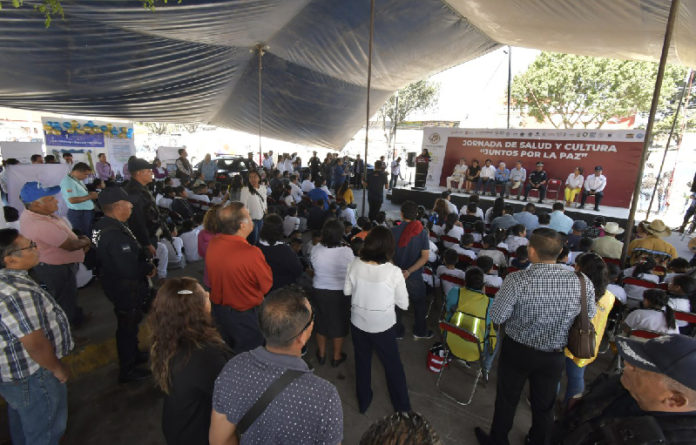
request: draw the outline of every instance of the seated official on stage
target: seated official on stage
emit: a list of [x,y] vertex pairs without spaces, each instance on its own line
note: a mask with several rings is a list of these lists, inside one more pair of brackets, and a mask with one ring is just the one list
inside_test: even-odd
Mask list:
[[467,167],[465,158],[461,158],[458,164],[454,168],[452,175],[446,178],[446,184],[448,190],[452,188],[451,182],[454,181],[458,182],[458,190],[460,191],[464,188],[465,176],[466,178]]
[[529,181],[525,189],[524,197],[524,201],[527,201],[530,190],[534,189],[538,190],[539,194],[539,203],[542,203],[545,197],[546,189],[546,185],[548,180],[548,176],[544,168],[544,162],[537,162],[535,171],[532,172],[529,176]]
[[587,177],[584,183],[584,186],[581,197],[581,203],[579,208],[583,209],[588,196],[594,196],[595,202],[594,210],[599,212],[599,205],[603,197],[603,191],[606,187],[607,179],[602,173],[603,170],[601,166],[596,166],[594,174]]
[[518,200],[522,192],[524,183],[525,183],[527,174],[526,169],[522,167],[521,161],[517,161],[515,167],[510,172],[509,176],[508,181],[505,186],[505,198],[509,198],[511,189],[517,191]]
[[501,161],[498,167],[495,172],[495,182],[493,188],[493,195],[495,195],[496,191],[495,187],[501,186],[500,193],[500,197],[504,197],[505,192],[509,181],[510,174],[510,170],[506,168],[506,163]]
[[575,200],[576,196],[581,190],[584,182],[583,169],[582,167],[576,167],[574,172],[570,173],[568,177],[565,182],[566,186],[564,192],[566,204],[566,207],[570,207]]
[[492,164],[491,159],[486,159],[485,164],[481,169],[478,181],[475,190],[478,193],[480,190],[482,195],[485,195],[486,190],[492,189],[491,195],[495,195],[495,178],[496,168]]
[[472,186],[478,183],[479,178],[481,170],[478,160],[474,159],[471,164],[471,166],[467,169],[466,174],[466,182],[465,186],[467,191],[471,190]]

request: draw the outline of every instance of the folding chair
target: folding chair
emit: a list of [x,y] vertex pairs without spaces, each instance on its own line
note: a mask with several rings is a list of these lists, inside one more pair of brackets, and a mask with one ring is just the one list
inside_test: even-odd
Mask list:
[[497,287],[489,286],[485,286],[484,291],[485,294],[491,298],[494,298],[497,293],[499,290],[499,288]]
[[429,238],[433,243],[438,244],[439,242],[439,238],[436,234],[431,231],[430,233],[429,231]]
[[554,201],[557,201],[559,199],[561,186],[562,185],[562,181],[558,179],[549,179],[547,183],[547,186],[546,195],[548,198],[551,193],[555,193],[555,196]]
[[458,245],[460,240],[457,239],[457,238],[445,235],[442,235],[440,238],[440,242],[441,240],[444,244],[446,242],[451,243],[455,245]]
[[[444,345],[445,351],[444,361],[447,363],[451,356],[458,358],[458,353],[475,347],[478,352],[478,370],[476,373],[472,388],[466,401],[462,401],[455,396],[445,391],[441,386],[441,380],[445,370],[449,366],[442,366],[439,373],[436,383],[436,387],[444,396],[458,404],[463,406],[467,406],[472,402],[478,383],[482,376],[486,379],[484,375],[484,368],[483,345],[481,340],[474,334],[466,329],[460,328],[451,322],[442,321],[438,324],[445,337]],[[457,322],[456,317],[463,317],[467,315],[456,311],[452,318],[453,323]],[[485,320],[474,318],[484,324]]]
[[[696,326],[696,314],[690,312],[674,311],[675,319],[679,321],[683,321],[688,323],[693,326]],[[694,329],[690,336],[696,337],[696,329]]]
[[458,255],[458,260],[457,267],[463,270],[465,270],[461,267],[465,266],[467,267],[473,265],[475,262],[475,260],[468,256],[463,254],[459,254],[461,255]]
[[458,287],[465,287],[465,282],[463,279],[445,273],[440,276],[440,280],[442,281],[446,281],[451,283]]

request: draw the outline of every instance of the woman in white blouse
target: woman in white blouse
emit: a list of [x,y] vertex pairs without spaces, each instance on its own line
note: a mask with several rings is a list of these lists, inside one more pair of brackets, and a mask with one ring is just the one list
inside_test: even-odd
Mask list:
[[351,329],[355,356],[356,378],[356,389],[360,414],[368,409],[373,397],[371,385],[371,361],[373,350],[381,361],[385,371],[388,390],[394,410],[398,412],[411,410],[405,375],[398,349],[395,326],[396,322],[396,306],[403,310],[408,309],[408,294],[402,270],[390,262],[395,249],[394,237],[389,229],[377,225],[366,236],[359,258],[355,259],[349,266],[345,282],[344,293],[351,296]]
[[321,231],[321,242],[312,248],[310,258],[314,273],[313,282],[312,302],[315,312],[315,331],[317,343],[317,358],[320,365],[325,364],[327,351],[327,340],[332,339],[333,351],[331,366],[336,367],[343,363],[347,357],[342,349],[345,338],[348,334],[350,325],[350,293],[346,296],[343,292],[348,266],[355,258],[352,249],[343,243],[344,224],[336,219],[329,219],[324,224]]
[[260,185],[260,177],[258,172],[251,170],[248,174],[248,186],[242,188],[240,195],[240,200],[248,210],[254,224],[254,229],[247,239],[252,245],[257,243],[264,216],[267,210],[267,192],[266,188]]
[[565,183],[566,184],[565,191],[564,190],[565,195],[566,207],[570,207],[575,200],[576,195],[581,191],[584,180],[583,171],[583,167],[576,167],[573,173],[570,173]]

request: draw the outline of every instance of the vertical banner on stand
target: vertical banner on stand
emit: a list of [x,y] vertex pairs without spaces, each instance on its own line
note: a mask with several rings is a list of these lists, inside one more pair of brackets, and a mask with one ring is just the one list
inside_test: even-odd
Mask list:
[[460,158],[465,158],[469,166],[473,160],[478,160],[481,165],[489,158],[496,167],[503,160],[509,169],[514,167],[515,162],[520,161],[529,174],[540,160],[551,179],[561,180],[561,193],[567,176],[577,167],[583,168],[585,177],[594,173],[595,166],[602,166],[607,182],[603,203],[610,206],[629,207],[639,165],[644,135],[644,130],[586,130],[570,129],[560,130],[538,129],[463,129],[425,128],[423,148],[438,150],[444,145],[444,154],[437,173],[435,163],[431,164],[432,181],[429,174],[428,186],[444,186],[446,177],[450,175]]
[[436,186],[440,184],[441,180],[441,174],[446,152],[447,137],[450,129],[439,127],[427,127],[423,129],[423,141],[422,148],[427,149],[431,157],[427,175],[426,186]]

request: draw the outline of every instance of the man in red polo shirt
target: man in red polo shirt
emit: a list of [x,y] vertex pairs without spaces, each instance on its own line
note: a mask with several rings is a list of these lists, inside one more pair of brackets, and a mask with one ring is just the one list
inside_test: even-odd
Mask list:
[[212,312],[222,336],[235,353],[246,352],[264,344],[258,321],[257,310],[273,283],[271,268],[266,262],[264,256],[258,247],[250,245],[245,239],[253,231],[254,225],[248,211],[241,202],[232,202],[218,211],[220,233],[210,241],[205,260],[211,287],[210,298],[213,305]]

